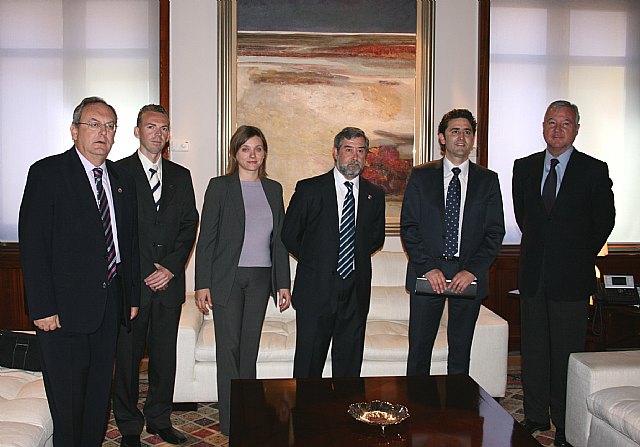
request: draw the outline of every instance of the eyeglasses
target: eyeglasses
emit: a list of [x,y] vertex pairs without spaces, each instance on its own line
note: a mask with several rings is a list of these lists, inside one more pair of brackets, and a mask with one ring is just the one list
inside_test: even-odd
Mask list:
[[117,127],[118,126],[114,123],[101,123],[96,121],[93,121],[89,122],[79,122],[75,124],[82,124],[88,126],[88,128],[92,130],[97,131],[103,128],[104,127],[107,132],[112,133],[116,131]]

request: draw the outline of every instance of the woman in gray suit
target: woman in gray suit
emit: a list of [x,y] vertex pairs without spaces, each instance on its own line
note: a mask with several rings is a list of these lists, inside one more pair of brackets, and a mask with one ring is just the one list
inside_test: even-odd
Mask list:
[[220,425],[222,433],[228,436],[230,424],[230,388],[232,378],[256,378],[256,364],[262,327],[270,293],[281,312],[290,306],[290,274],[288,253],[281,240],[281,230],[284,217],[282,186],[277,182],[266,178],[267,141],[260,129],[252,126],[240,126],[231,138],[229,167],[226,175],[211,179],[205,195],[199,236],[196,248],[195,298],[198,308],[206,314],[212,309],[215,329]]

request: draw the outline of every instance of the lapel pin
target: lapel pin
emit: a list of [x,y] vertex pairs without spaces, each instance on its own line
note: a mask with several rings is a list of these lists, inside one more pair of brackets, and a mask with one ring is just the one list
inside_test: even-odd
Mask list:
[[371,200],[372,198],[373,197],[369,194],[367,197],[368,200]]
[[118,187],[117,190],[118,193],[122,193],[123,191],[121,187]]

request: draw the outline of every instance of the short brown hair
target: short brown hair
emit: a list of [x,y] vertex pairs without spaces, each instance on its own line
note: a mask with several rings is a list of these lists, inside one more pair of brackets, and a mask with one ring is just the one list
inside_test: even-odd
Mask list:
[[163,106],[155,104],[149,104],[142,107],[139,111],[137,117],[136,127],[140,127],[142,121],[142,117],[144,113],[149,112],[153,112],[160,113],[164,115],[169,119],[169,115],[167,111]]

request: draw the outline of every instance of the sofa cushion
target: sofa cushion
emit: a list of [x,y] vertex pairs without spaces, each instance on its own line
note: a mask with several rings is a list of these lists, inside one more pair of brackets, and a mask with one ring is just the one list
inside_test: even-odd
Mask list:
[[270,320],[265,320],[263,326],[258,357],[258,362],[271,362],[292,361],[294,356],[295,348],[296,331],[295,320],[288,321]]
[[372,287],[371,292],[370,308],[367,318],[368,321],[382,320],[385,321],[393,320],[400,321],[408,321],[409,317],[409,295],[403,286],[381,286],[377,287]]
[[0,445],[7,446],[39,446],[50,445],[53,432],[53,425],[47,401],[41,374],[20,370],[0,368]]
[[371,257],[372,267],[372,287],[400,286],[404,287],[406,280],[407,258],[404,252],[379,251]]
[[589,395],[587,399],[587,407],[589,411],[593,416],[602,420],[619,432],[625,435],[640,445],[640,387],[630,386],[622,386],[620,387],[606,388]]
[[[295,323],[295,319],[277,319],[267,318],[264,322],[261,336],[258,362],[269,362],[292,361],[294,356],[296,332]],[[216,362],[215,343],[214,324],[212,319],[204,319],[202,326],[198,334],[198,338],[196,344],[195,360],[199,362]],[[287,311],[289,316],[295,317],[295,313]],[[270,302],[270,307],[274,304]]]
[[[406,362],[408,353],[408,321],[389,321],[376,320],[367,322],[365,338],[364,360],[373,361]],[[436,339],[432,353],[432,362],[442,362],[446,361],[448,352],[446,328],[441,326]]]

